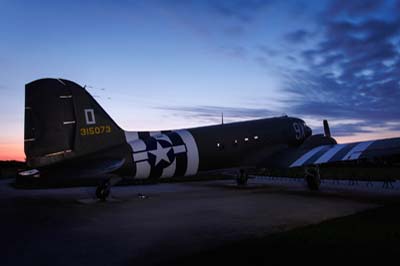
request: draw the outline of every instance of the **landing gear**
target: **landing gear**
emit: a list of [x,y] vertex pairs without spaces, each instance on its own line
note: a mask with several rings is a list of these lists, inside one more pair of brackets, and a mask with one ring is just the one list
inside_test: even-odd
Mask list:
[[236,179],[237,185],[239,186],[243,186],[247,185],[248,177],[248,175],[245,170],[241,169],[239,171],[239,175]]
[[307,183],[308,188],[313,191],[315,191],[319,190],[319,189],[321,182],[320,174],[318,165],[313,167],[308,167],[304,169],[305,171],[305,179]]
[[118,177],[113,177],[115,178],[110,178],[103,181],[97,186],[96,191],[96,197],[101,201],[106,201],[109,196],[111,191],[111,187],[120,181],[121,181],[122,178]]
[[111,189],[111,185],[110,180],[105,180],[98,185],[96,189],[96,197],[101,201],[106,201],[110,193]]

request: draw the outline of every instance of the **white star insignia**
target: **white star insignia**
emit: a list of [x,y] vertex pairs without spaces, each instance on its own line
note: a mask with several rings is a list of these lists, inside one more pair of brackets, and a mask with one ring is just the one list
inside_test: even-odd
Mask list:
[[147,151],[155,156],[156,156],[155,166],[156,166],[163,160],[167,162],[168,163],[170,163],[170,161],[167,154],[171,149],[171,147],[167,147],[167,148],[162,147],[160,143],[158,142],[157,141],[157,146],[156,150]]

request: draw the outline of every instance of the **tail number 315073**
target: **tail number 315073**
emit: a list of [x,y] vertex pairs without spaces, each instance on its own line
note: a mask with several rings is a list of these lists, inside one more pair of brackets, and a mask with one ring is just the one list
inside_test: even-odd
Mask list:
[[111,133],[111,126],[109,125],[100,125],[102,126],[98,126],[86,127],[80,128],[80,135],[83,136],[98,135]]

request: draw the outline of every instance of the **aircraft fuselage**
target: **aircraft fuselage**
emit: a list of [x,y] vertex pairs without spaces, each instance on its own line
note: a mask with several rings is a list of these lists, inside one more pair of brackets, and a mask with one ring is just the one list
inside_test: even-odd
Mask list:
[[209,126],[172,131],[150,132],[125,132],[126,137],[130,150],[125,169],[125,174],[132,175],[136,178],[162,178],[180,176],[190,176],[202,171],[231,168],[242,168],[255,167],[266,160],[277,151],[287,147],[299,145],[311,132],[301,119],[288,117],[277,117],[257,120]]

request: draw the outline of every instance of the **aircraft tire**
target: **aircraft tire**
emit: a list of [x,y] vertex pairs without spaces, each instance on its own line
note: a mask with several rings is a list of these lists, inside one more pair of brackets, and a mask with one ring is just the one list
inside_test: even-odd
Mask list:
[[240,170],[239,175],[236,179],[237,185],[239,186],[243,186],[247,185],[248,177],[244,170]]
[[307,184],[308,188],[312,191],[318,191],[320,187],[320,178],[318,176],[309,174],[305,177]]
[[110,193],[111,186],[109,181],[108,180],[104,182],[103,182],[97,187],[96,192],[96,196],[99,200],[104,201],[107,199]]

